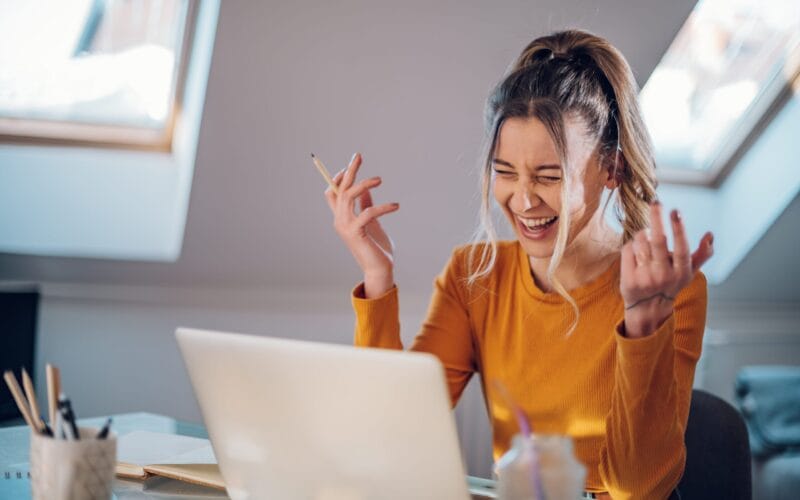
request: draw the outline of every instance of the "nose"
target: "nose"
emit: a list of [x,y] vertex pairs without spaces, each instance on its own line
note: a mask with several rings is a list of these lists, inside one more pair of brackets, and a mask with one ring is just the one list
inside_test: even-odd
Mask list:
[[518,188],[517,193],[518,198],[522,201],[522,212],[528,211],[538,205],[542,200],[536,195],[532,186],[530,185],[523,185]]

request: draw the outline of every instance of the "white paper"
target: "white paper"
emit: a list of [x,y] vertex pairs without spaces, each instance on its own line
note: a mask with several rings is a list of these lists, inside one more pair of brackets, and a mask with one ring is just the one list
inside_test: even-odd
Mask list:
[[209,440],[185,436],[145,431],[134,431],[118,438],[117,461],[135,464],[141,466],[161,464],[208,464],[217,463],[214,453]]

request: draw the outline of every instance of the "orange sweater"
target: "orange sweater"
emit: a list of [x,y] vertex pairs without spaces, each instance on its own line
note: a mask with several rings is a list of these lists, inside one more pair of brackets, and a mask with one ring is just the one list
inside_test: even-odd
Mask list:
[[[582,312],[576,329],[568,339],[564,334],[573,320],[572,308],[557,293],[545,293],[537,287],[530,272],[528,257],[517,241],[499,243],[496,265],[490,274],[468,291],[465,283],[467,246],[456,249],[442,273],[436,279],[427,317],[410,349],[434,353],[443,363],[453,407],[473,373],[479,373],[492,427],[495,460],[507,450],[518,426],[491,382],[498,378],[529,417],[535,432],[571,435],[576,456],[587,468],[586,491],[608,491],[615,500],[628,498],[645,499],[666,498],[678,483],[685,464],[684,431],[688,414],[695,365],[700,355],[706,315],[707,290],[705,277],[700,271],[675,299],[673,315],[652,335],[638,340],[621,336],[624,308],[619,289],[619,260],[594,280],[570,291]],[[352,293],[356,316],[355,345],[401,349],[397,287],[376,299],[364,299],[362,283]]]

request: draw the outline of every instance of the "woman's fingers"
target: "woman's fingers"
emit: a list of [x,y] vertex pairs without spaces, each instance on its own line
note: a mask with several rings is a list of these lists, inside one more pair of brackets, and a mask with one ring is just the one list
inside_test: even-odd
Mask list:
[[[324,193],[333,214],[333,225],[336,232],[348,248],[365,275],[389,275],[393,266],[393,245],[377,219],[383,215],[398,210],[399,204],[394,203],[377,206],[373,205],[370,189],[382,184],[379,176],[356,182],[357,173],[362,162],[361,155],[357,153],[353,157],[348,166],[331,179],[331,185]],[[360,206],[357,213],[356,202]]]
[[635,270],[637,264],[635,259],[633,245],[633,240],[623,245],[621,252],[621,265],[622,269],[628,271],[628,270],[632,271]]
[[674,246],[673,257],[673,269],[685,278],[690,277],[693,273],[692,264],[689,246],[681,216],[678,210],[672,210],[670,218],[673,234],[673,242]]
[[355,203],[362,195],[365,192],[380,185],[383,180],[379,177],[373,177],[360,181],[349,189],[343,192],[340,196],[341,200],[339,205],[342,209],[352,213],[355,207]]
[[341,184],[342,180],[347,169],[345,168],[339,171],[332,179],[334,184],[337,188],[338,189]]
[[372,221],[384,215],[399,210],[399,203],[389,203],[370,207],[369,207],[364,210],[356,217],[355,224],[356,228],[363,228]]
[[704,235],[698,248],[691,256],[691,270],[693,275],[713,254],[713,234],[709,232]]
[[[372,219],[366,226],[368,232],[380,247],[389,253],[393,253],[393,243],[380,224],[376,219]],[[360,212],[362,212],[366,209],[373,206],[373,202],[370,191],[366,190],[359,198]]]
[[674,251],[670,252],[666,240],[662,218],[661,207],[655,203],[651,207],[651,224],[649,240],[644,230],[638,232],[622,247],[621,258],[622,271],[620,289],[626,304],[631,304],[660,295],[665,298],[675,297],[691,280],[694,274],[713,254],[713,236],[710,232],[705,234],[695,252],[691,253],[687,240],[684,226],[678,210],[671,210],[670,218],[674,239]]
[[356,177],[358,169],[359,169],[362,162],[362,158],[360,153],[355,153],[352,158],[348,166],[345,171],[344,177],[342,181],[339,185],[339,189],[340,193],[344,190],[349,189],[352,185]]
[[651,223],[650,246],[652,262],[661,273],[665,272],[671,268],[669,261],[669,251],[668,247],[662,219],[661,204],[658,202],[653,202],[650,207],[651,215]]
[[651,260],[651,248],[645,231],[641,230],[634,235],[633,242],[633,250],[635,259],[638,267],[648,265]]
[[[336,201],[338,196],[336,192],[334,192],[333,187],[329,186],[324,193],[329,206],[332,211],[335,211]],[[346,169],[341,169],[332,179],[334,186],[338,187],[342,179]]]
[[359,211],[362,211],[367,208],[373,206],[373,201],[369,190],[365,190],[359,197]]

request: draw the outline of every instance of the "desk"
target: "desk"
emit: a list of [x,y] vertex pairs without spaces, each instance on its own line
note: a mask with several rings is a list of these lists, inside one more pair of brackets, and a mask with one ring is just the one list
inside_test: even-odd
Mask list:
[[[28,469],[30,429],[26,426],[0,428],[0,500],[25,500],[31,498],[30,482],[27,476]],[[144,482],[123,480],[115,478],[112,498],[116,500],[165,499],[225,499],[230,498],[221,491],[157,477],[153,477]],[[147,413],[129,413],[131,414],[114,415],[112,429],[120,436],[139,430],[204,438],[208,438],[205,428],[199,425],[179,421],[169,417]],[[106,417],[79,419],[79,425],[91,427],[100,427],[105,423]],[[477,484],[487,484],[491,482],[470,478]],[[491,498],[473,493],[473,499]]]
[[[16,427],[0,428],[0,500],[25,500],[31,498],[30,482],[27,478],[30,430],[26,425]],[[219,491],[161,478],[154,477],[144,482],[115,479],[112,498],[116,500],[162,499],[228,499],[227,495]],[[132,413],[113,416],[112,429],[120,436],[138,430],[157,432],[204,438],[208,437],[205,428],[199,425],[183,422],[164,416],[147,413]],[[106,417],[79,419],[80,426],[100,427],[105,423]]]

